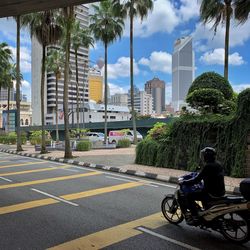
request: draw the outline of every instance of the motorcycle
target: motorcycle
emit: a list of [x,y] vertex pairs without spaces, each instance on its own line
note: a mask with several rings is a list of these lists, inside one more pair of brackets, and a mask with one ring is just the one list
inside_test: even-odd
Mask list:
[[[226,196],[219,198],[212,198],[207,201],[196,201],[198,216],[198,221],[193,225],[202,229],[208,230],[211,229],[220,233],[228,240],[240,244],[247,243],[250,239],[250,179],[245,179],[240,184],[240,191],[242,196]],[[192,192],[203,187],[203,182],[199,183],[192,186],[188,186],[182,183],[186,179],[192,178],[198,173],[193,173],[183,176],[178,179],[179,184],[177,187],[175,194],[170,194],[166,195],[161,204],[161,209],[164,216],[169,222],[176,225],[182,222],[187,217],[180,205],[183,198],[186,192]]]

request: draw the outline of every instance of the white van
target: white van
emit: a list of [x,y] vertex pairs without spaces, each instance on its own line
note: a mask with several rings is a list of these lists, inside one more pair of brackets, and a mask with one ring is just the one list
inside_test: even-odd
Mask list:
[[[115,131],[109,131],[109,134],[108,139],[109,143],[117,144],[119,140],[124,139],[129,139],[132,144],[134,140],[134,134],[132,130],[127,130],[129,131],[123,130],[125,131],[121,130],[117,130]],[[143,138],[141,134],[137,131],[137,138],[138,142],[142,140]]]

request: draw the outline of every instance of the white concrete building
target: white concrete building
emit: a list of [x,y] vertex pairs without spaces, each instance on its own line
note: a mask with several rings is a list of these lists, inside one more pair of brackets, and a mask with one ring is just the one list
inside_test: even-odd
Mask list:
[[[105,108],[104,104],[97,104],[93,102],[88,102],[90,103],[85,104],[84,121],[85,123],[104,122],[105,114]],[[131,116],[130,111],[128,107],[122,106],[108,105],[107,110],[108,121],[110,122],[115,121],[125,121],[130,120]],[[59,124],[63,124],[64,122],[63,112],[62,105],[60,105],[59,107],[58,118]],[[75,125],[76,121],[76,112],[73,112],[73,116],[72,118],[72,113],[69,117],[69,123],[72,124],[72,121]],[[48,124],[55,124],[56,120],[56,118],[54,114],[49,114],[50,119],[51,123]],[[83,121],[82,112],[80,115],[80,122],[82,123]],[[74,111],[75,109],[76,111],[76,104],[72,107]]]
[[189,37],[184,37],[176,40],[174,46],[174,51],[172,57],[172,106],[175,112],[181,110],[181,107],[186,105],[185,100],[189,89],[195,77],[195,62],[193,49],[192,42],[192,37],[188,36]]
[[[41,75],[41,70],[42,48],[38,42],[36,38],[32,38],[32,110],[33,108],[32,119],[33,125],[41,125],[41,102],[40,97]],[[89,49],[82,47],[80,47],[78,51],[78,58],[79,90],[80,108],[83,104],[83,98],[86,104],[89,100],[89,92],[87,76],[88,74]],[[56,90],[55,75],[51,72],[47,72],[45,79],[45,96],[44,103],[45,101],[46,123],[51,125],[51,117],[55,114],[56,98]],[[69,106],[76,104],[77,100],[76,93],[77,93],[76,86],[76,76],[75,59],[75,55],[73,50],[71,50],[70,59],[70,68],[72,73],[70,77],[69,88],[69,95],[68,102]],[[80,21],[80,26],[84,28],[88,27],[89,23],[88,7],[83,5],[75,6],[76,19]],[[62,77],[59,81],[58,86],[58,101],[59,105],[63,103],[63,93],[64,79],[62,73]],[[47,53],[52,48],[60,48],[57,46],[48,46],[47,49]]]
[[[135,111],[139,113],[141,115],[151,115],[153,112],[153,98],[151,94],[147,94],[145,91],[135,91],[134,96],[134,105]],[[128,99],[128,105],[131,110],[131,99],[129,94]]]
[[117,94],[112,95],[111,98],[110,104],[112,105],[121,106],[128,106],[128,94],[124,93],[124,94],[115,93]]

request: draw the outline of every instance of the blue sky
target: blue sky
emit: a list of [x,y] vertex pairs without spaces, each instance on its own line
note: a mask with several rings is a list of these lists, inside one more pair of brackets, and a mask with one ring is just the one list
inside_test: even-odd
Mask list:
[[[171,101],[171,56],[173,49],[173,44],[176,39],[182,36],[189,35],[193,36],[193,45],[195,54],[196,76],[206,71],[215,71],[223,75],[224,41],[224,37],[225,27],[220,26],[215,36],[211,28],[212,24],[204,25],[199,22],[199,0],[154,0],[154,9],[142,23],[140,19],[135,21],[134,40],[134,50],[135,84],[142,90],[146,81],[150,80],[154,77],[158,77],[166,82],[166,99],[167,103]],[[233,21],[231,27],[230,42],[229,75],[229,80],[235,90],[238,92],[245,88],[250,86],[249,66],[250,60],[250,19],[245,25],[238,25]],[[126,20],[126,26],[121,40],[117,41],[108,48],[108,81],[110,85],[111,94],[118,92],[127,92],[130,83],[129,72],[129,24]],[[31,74],[31,47],[29,35],[27,31],[23,31],[21,41],[21,69],[24,76],[23,90],[30,98]],[[15,53],[15,22],[12,20],[0,19],[0,42],[4,41],[8,43]],[[101,43],[96,43],[95,48],[90,50],[90,60],[96,62],[99,57],[104,57],[104,50]]]

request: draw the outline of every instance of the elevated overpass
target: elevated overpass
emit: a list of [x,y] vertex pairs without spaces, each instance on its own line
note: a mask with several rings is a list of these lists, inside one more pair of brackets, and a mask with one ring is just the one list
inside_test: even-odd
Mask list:
[[[155,123],[160,122],[168,123],[172,122],[174,118],[157,119],[151,118],[149,119],[137,120],[137,130],[144,136],[146,135],[148,130],[149,130],[153,127]],[[108,131],[112,130],[129,129],[133,130],[132,121],[118,121],[116,122],[108,122]],[[104,132],[104,122],[99,122],[97,123],[85,123],[85,128],[86,128],[94,132]],[[29,133],[33,131],[41,130],[41,126],[29,126],[25,127],[21,127],[21,130],[26,132]],[[44,130],[50,131],[53,138],[55,138],[56,125],[46,125]],[[64,125],[59,125],[59,135],[61,140],[65,139],[64,138]],[[74,126],[70,125],[70,129],[76,129],[76,124],[74,124]],[[83,124],[81,122],[80,124],[80,128],[83,128]]]

